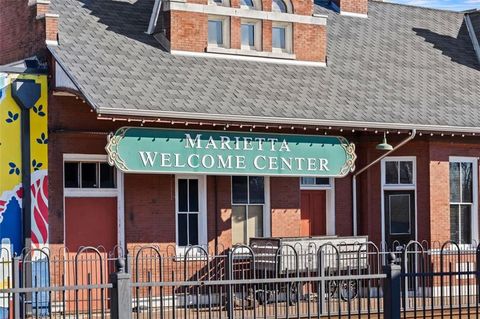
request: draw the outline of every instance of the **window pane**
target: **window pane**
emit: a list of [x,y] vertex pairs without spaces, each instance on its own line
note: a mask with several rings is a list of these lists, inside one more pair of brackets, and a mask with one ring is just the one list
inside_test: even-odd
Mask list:
[[264,197],[264,177],[256,176],[252,177],[249,177],[249,194],[250,204],[262,204],[265,202]]
[[115,182],[115,168],[106,163],[100,163],[100,187],[103,188],[114,188],[116,187]]
[[406,194],[400,195],[391,195],[388,197],[389,201],[390,223],[390,234],[410,234],[410,195]]
[[272,30],[272,47],[281,49],[285,49],[286,48],[285,39],[285,28],[279,27],[273,27]]
[[244,204],[248,203],[248,199],[247,195],[248,189],[247,184],[248,178],[245,176],[233,176],[232,179],[232,200],[234,204]]
[[82,178],[81,187],[84,188],[96,188],[98,187],[97,182],[97,163],[81,163],[81,170]]
[[251,205],[249,206],[248,207],[248,220],[247,224],[248,230],[248,237],[259,237],[263,237],[263,205]]
[[461,238],[460,243],[465,244],[470,244],[471,242],[471,205],[461,205],[461,214],[460,218],[461,226]]
[[459,240],[459,205],[450,205],[450,239],[458,244]]
[[473,165],[472,163],[464,162],[465,163],[461,163],[462,191],[462,202],[466,203],[470,203],[473,201],[472,192]]
[[179,212],[188,212],[188,206],[187,187],[187,180],[185,179],[179,179],[178,182],[178,208]]
[[386,184],[398,184],[399,179],[398,176],[398,162],[396,161],[389,161],[385,163],[386,176]]
[[320,178],[316,178],[315,183],[317,185],[325,185],[329,186],[330,184],[330,180],[329,178],[321,177]]
[[449,173],[450,177],[450,202],[460,202],[461,198],[460,197],[460,163],[456,162],[451,162],[449,165],[450,169]]
[[400,184],[413,184],[413,162],[409,161],[401,161],[400,164]]
[[304,185],[314,185],[315,183],[315,178],[313,177],[302,177],[301,180],[301,184]]
[[199,196],[198,191],[198,180],[196,179],[190,179],[189,182],[189,212],[199,212],[198,201]]
[[247,237],[246,230],[246,206],[238,206],[236,205],[232,207],[232,244],[247,244],[246,237]]
[[241,0],[241,6],[243,6],[254,7],[253,0]]
[[242,24],[241,27],[241,33],[242,41],[242,45],[244,45],[253,47],[255,45],[254,38],[254,25],[250,24]]
[[178,230],[177,228],[178,236],[178,245],[181,246],[187,246],[188,244],[188,235],[187,230],[188,232],[188,226],[187,219],[188,215],[186,214],[178,214]]
[[67,162],[64,165],[64,183],[66,188],[77,188],[79,187],[79,183],[78,174],[79,163]]
[[223,38],[222,21],[214,20],[209,20],[208,23],[208,43],[220,45],[223,44]]
[[191,214],[187,215],[189,216],[189,244],[192,245],[198,245],[199,241],[198,240],[198,214]]
[[284,1],[280,0],[273,0],[272,3],[272,11],[277,12],[287,12],[286,6]]

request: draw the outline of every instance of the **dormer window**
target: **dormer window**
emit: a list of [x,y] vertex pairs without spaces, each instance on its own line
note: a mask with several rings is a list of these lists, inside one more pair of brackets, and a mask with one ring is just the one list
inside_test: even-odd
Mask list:
[[285,23],[273,22],[272,25],[272,51],[280,53],[292,53],[292,23]]
[[261,51],[261,33],[262,35],[261,26],[261,21],[257,20],[245,19],[241,19],[241,46],[242,50],[252,50]]
[[273,12],[288,13],[293,13],[291,2],[288,0],[273,0],[272,3],[272,10]]
[[229,48],[229,25],[230,25],[228,17],[218,16],[208,16],[208,47],[220,47]]
[[240,7],[244,9],[251,9],[258,10],[262,10],[261,0],[240,0]]

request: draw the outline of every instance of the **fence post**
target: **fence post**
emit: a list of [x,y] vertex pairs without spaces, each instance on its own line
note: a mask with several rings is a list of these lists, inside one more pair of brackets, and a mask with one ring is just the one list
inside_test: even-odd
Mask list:
[[388,265],[384,267],[384,273],[387,275],[384,286],[384,319],[401,319],[401,266],[396,264],[395,263],[396,257],[394,253],[390,253],[388,256]]
[[230,248],[227,253],[227,273],[226,271],[228,285],[227,292],[227,300],[226,304],[227,308],[227,314],[229,319],[233,319],[234,317],[234,294],[233,287],[230,281],[233,280],[233,258],[232,251]]
[[119,257],[116,262],[117,271],[109,275],[112,284],[111,303],[111,319],[131,319],[132,315],[131,277],[130,274],[125,272],[125,260],[121,257]]
[[[21,258],[19,256],[15,256],[14,258],[13,256],[12,269],[12,288],[14,289],[21,288],[20,266],[20,262]],[[20,293],[16,292],[17,293],[13,293],[13,318],[17,319],[21,318],[21,302]]]

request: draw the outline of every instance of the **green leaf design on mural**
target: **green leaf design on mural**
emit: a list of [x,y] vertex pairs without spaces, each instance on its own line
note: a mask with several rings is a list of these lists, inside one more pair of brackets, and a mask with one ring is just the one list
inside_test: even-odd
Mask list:
[[41,136],[38,138],[36,140],[38,144],[48,144],[48,138],[47,140],[46,135],[45,133],[41,133]]
[[11,123],[17,120],[18,120],[19,116],[19,113],[14,113],[10,111],[8,111],[7,114],[8,116],[6,120],[5,119],[6,123]]
[[9,162],[9,164],[8,164],[10,168],[9,170],[9,174],[11,175],[13,174],[20,175],[20,170],[16,165],[14,162]]
[[32,162],[32,166],[34,170],[34,171],[38,171],[43,165],[43,163],[39,162],[38,162],[34,159]]

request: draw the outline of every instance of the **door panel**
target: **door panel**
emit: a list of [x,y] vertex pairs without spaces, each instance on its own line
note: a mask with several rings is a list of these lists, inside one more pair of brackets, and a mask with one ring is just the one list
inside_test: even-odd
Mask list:
[[394,243],[397,245],[405,245],[411,240],[415,240],[415,194],[413,190],[409,190],[405,191],[384,191],[385,210],[385,230],[386,240],[391,248]]
[[92,246],[94,247],[103,246],[106,252],[110,252],[117,244],[117,197],[109,197],[107,198],[65,198],[65,234],[66,246],[70,252],[76,252],[81,246]]
[[301,210],[300,233],[301,236],[319,236],[326,235],[326,190],[301,190]]

